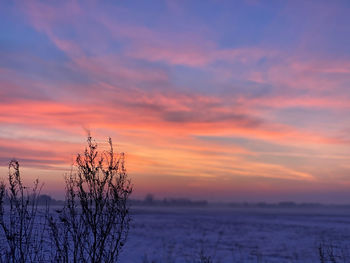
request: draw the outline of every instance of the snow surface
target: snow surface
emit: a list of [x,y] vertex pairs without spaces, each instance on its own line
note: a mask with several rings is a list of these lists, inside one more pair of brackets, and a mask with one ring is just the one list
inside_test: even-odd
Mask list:
[[333,209],[282,209],[265,208],[261,209],[245,208],[197,208],[133,207],[132,223],[128,240],[121,255],[120,262],[126,263],[147,262],[168,263],[199,262],[200,254],[211,257],[215,262],[276,262],[280,263],[287,262],[319,262],[319,256],[318,247],[322,242],[340,247],[344,253],[350,250],[350,222],[350,211]]

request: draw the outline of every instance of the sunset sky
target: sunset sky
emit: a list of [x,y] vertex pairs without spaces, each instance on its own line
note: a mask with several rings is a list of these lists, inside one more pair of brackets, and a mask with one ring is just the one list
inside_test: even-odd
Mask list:
[[291,201],[350,203],[350,1],[260,1],[256,0],[236,1],[180,1],[0,1],[0,172],[5,179],[9,160],[14,157],[19,159],[25,180],[29,183],[37,177],[45,183],[43,191],[61,199],[64,192],[64,174],[70,170],[76,154],[84,149],[88,129],[103,148],[109,135],[113,140],[117,150],[126,152],[126,165],[134,186],[134,198],[141,198],[149,192],[158,197],[186,197],[216,201]]

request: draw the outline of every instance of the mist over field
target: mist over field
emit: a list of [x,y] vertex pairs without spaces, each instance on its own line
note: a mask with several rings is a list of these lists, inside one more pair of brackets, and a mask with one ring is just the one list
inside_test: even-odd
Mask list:
[[[157,207],[141,208],[134,208],[134,215],[128,243],[124,251],[122,262],[273,262],[321,262],[319,248],[323,245],[325,250],[332,246],[335,262],[348,262],[349,257],[350,209],[306,209],[286,208],[282,209],[234,208],[223,207],[219,208],[214,207],[200,208],[173,208]],[[330,262],[328,252],[325,251],[325,262]],[[210,261],[204,261],[203,257],[210,258]]]
[[[349,259],[350,217],[350,205],[325,205],[314,203],[295,203],[291,202],[271,203],[213,203],[202,201],[193,201],[185,198],[179,199],[153,200],[151,203],[148,196],[143,200],[131,200],[130,206],[131,218],[130,230],[127,242],[120,255],[119,262],[138,262],[142,263],[151,262],[176,262],[180,263],[193,262],[283,262],[322,262],[320,255],[320,248],[327,262],[345,262]],[[42,229],[47,197],[40,198],[39,215],[35,224],[38,229]],[[64,201],[50,201],[52,215],[57,216],[56,211],[62,210]],[[53,249],[47,241],[45,249]]]

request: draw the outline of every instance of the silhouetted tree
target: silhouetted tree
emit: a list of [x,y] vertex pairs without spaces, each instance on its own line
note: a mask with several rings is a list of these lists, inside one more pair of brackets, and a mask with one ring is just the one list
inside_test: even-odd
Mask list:
[[[19,165],[18,160],[13,160],[9,162],[8,187],[1,181],[0,186],[0,261],[3,262],[21,263],[28,262],[45,262],[44,251],[43,246],[46,227],[46,217],[43,215],[39,215],[38,206],[38,199],[40,192],[39,182],[36,180],[31,190],[23,185],[20,174]],[[42,212],[47,212],[47,209]]]
[[117,262],[121,250],[126,241],[129,229],[130,217],[127,204],[127,200],[132,191],[132,187],[128,178],[124,164],[124,154],[116,154],[113,150],[112,140],[109,138],[109,151],[97,152],[97,145],[89,135],[87,141],[88,145],[83,154],[78,154],[76,160],[76,166],[77,170],[72,172],[66,176],[66,196],[64,208],[60,211],[57,211],[57,217],[49,217],[51,233],[56,250],[53,260],[57,262]]
[[144,199],[144,203],[149,204],[153,204],[154,200],[154,198],[153,194],[150,194],[150,193],[146,195]]

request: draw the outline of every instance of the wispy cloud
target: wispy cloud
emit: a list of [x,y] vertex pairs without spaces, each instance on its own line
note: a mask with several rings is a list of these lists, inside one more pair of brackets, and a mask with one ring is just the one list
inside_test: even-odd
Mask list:
[[[181,4],[169,1],[163,4],[164,14],[155,13],[151,16],[129,3],[98,3],[94,1],[79,2],[75,1],[49,3],[41,1],[24,2],[18,2],[6,8],[5,21],[16,29],[0,47],[0,124],[0,160],[17,157],[33,169],[59,169],[65,165],[69,168],[74,154],[82,145],[87,128],[100,137],[113,136],[124,151],[128,152],[130,171],[134,173],[141,192],[153,189],[152,183],[169,190],[179,180],[187,185],[184,189],[199,191],[211,184],[217,191],[232,187],[238,191],[239,187],[271,190],[276,182],[291,182],[298,186],[305,182],[319,186],[330,181],[324,174],[325,168],[318,169],[314,162],[329,158],[333,173],[344,174],[344,161],[350,153],[346,149],[349,144],[349,123],[345,117],[343,121],[335,120],[333,116],[346,116],[349,112],[350,57],[342,50],[343,56],[332,53],[333,49],[345,47],[336,44],[348,29],[343,27],[330,35],[332,25],[324,22],[324,34],[316,32],[314,38],[324,40],[316,43],[310,33],[321,21],[312,15],[306,22],[302,11],[298,11],[295,18],[288,13],[295,5],[285,4],[273,8],[268,5],[260,11],[267,13],[259,19],[232,12],[229,1],[215,13],[210,12],[210,3],[204,3],[201,9],[191,9],[190,3]],[[255,4],[241,2],[242,13],[250,14]],[[265,151],[258,151],[242,141],[267,145]],[[197,139],[204,136],[222,138],[224,142]],[[32,39],[31,44],[24,49],[19,43],[24,39]],[[324,7],[317,5],[320,15],[328,21]],[[332,14],[343,14],[336,5],[331,4]],[[224,138],[239,138],[233,144]],[[309,50],[310,42],[320,50]],[[273,144],[289,151],[275,150]],[[301,31],[299,18],[305,24]],[[341,183],[340,175],[335,183]]]

